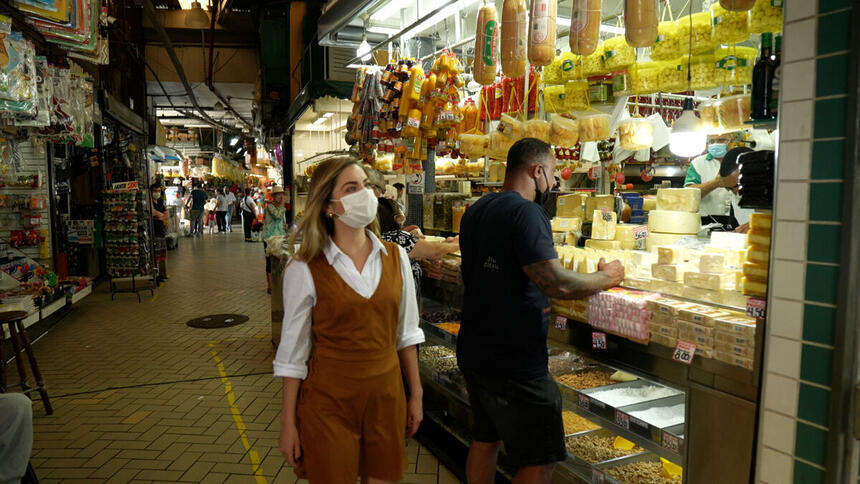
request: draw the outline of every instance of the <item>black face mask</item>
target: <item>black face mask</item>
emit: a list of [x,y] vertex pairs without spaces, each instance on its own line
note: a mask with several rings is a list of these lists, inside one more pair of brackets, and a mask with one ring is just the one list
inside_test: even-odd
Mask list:
[[549,196],[550,188],[546,174],[546,170],[543,170],[543,175],[546,183],[547,189],[546,191],[541,191],[538,187],[537,181],[535,178],[535,195],[534,202],[541,206],[543,206],[547,200]]

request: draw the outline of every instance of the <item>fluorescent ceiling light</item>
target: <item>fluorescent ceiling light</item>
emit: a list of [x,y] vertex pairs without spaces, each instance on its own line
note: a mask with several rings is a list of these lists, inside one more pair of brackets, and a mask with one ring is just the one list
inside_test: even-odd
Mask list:
[[328,119],[329,118],[333,116],[333,113],[329,112],[325,112],[327,113],[322,114],[322,118]]
[[206,124],[186,124],[185,127],[188,128],[212,128],[212,125]]
[[316,126],[320,125],[326,122],[328,118],[324,117],[320,117],[312,123],[315,127]]
[[360,58],[364,62],[368,62],[371,58],[371,47],[367,41],[366,36],[362,36],[362,39],[356,51],[356,56]]
[[461,1],[448,5],[436,14],[409,31],[409,33],[420,33],[440,23],[449,17],[456,14],[460,11],[465,9],[479,2],[479,0],[461,0]]
[[382,35],[392,36],[398,33],[401,29],[378,26],[372,26],[366,30],[371,33],[384,34]]
[[370,18],[372,20],[380,20],[388,18],[394,15],[399,15],[401,9],[406,8],[410,2],[414,2],[416,0],[392,0],[377,10]]
[[358,69],[363,67],[367,67],[366,65],[360,64],[348,64],[346,67],[346,68],[351,69]]
[[187,10],[192,8],[191,4],[192,4],[194,0],[178,0],[178,1],[180,5],[181,9]]

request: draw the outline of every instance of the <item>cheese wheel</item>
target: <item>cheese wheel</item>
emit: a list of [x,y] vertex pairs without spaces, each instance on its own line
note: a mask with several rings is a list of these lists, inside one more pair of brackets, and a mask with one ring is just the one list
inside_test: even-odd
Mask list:
[[649,212],[648,221],[649,231],[662,233],[685,234],[697,234],[701,225],[701,216],[697,213],[670,211],[654,210]]
[[698,212],[701,198],[701,190],[697,188],[665,188],[658,189],[656,207],[657,210],[690,212]]
[[531,27],[530,30],[528,50],[528,59],[530,63],[539,66],[546,66],[552,63],[555,56],[556,42],[556,22],[557,0],[532,0],[530,20]]
[[587,56],[594,52],[599,43],[599,29],[601,21],[602,4],[602,0],[573,0],[570,31],[569,42],[572,54]]
[[484,85],[490,85],[495,82],[498,60],[497,46],[498,40],[498,32],[497,13],[495,7],[491,5],[485,5],[479,10],[476,31],[475,55],[473,71],[474,79],[477,83]]
[[649,234],[646,240],[646,250],[650,252],[656,252],[658,246],[668,246],[673,244],[682,238],[689,235],[683,234],[672,234],[660,233],[649,231]]
[[654,44],[658,34],[657,28],[659,22],[657,0],[625,0],[624,20],[626,25],[625,34],[627,42],[631,47],[649,47]]
[[526,68],[527,54],[527,8],[525,0],[505,0],[503,5],[501,31],[501,50],[500,54],[503,73],[509,77],[515,78],[523,76]]

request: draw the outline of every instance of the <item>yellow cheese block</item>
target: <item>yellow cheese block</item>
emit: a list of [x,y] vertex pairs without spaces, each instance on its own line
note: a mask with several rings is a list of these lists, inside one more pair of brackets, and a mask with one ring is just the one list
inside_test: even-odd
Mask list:
[[742,267],[743,264],[746,258],[746,249],[730,249],[708,245],[705,248],[705,253],[716,254],[720,254],[724,256],[724,261],[727,267]]
[[768,276],[768,266],[766,265],[751,263],[745,263],[743,267],[743,275],[745,279],[761,282],[766,284]]
[[670,211],[652,210],[648,216],[648,226],[650,231],[661,233],[682,234],[697,234],[701,225],[701,216],[697,213],[674,211]]
[[717,304],[724,304],[724,298],[727,291],[704,289],[687,285],[684,283],[680,283],[683,287],[681,295],[682,296],[688,299],[705,302],[709,302]]
[[571,231],[566,233],[564,243],[570,246],[574,246],[578,244],[579,237],[575,234],[577,233]]
[[747,246],[747,234],[730,232],[711,232],[710,245],[713,246],[727,249],[742,250]]
[[657,190],[656,209],[663,211],[680,211],[685,212],[698,213],[701,196],[701,191],[697,188],[662,188]]
[[770,247],[771,240],[771,236],[770,231],[750,230],[747,235],[749,245],[753,245],[763,247]]
[[772,229],[772,215],[763,213],[751,213],[750,216],[750,229],[756,231],[765,231],[770,232]]
[[585,199],[585,211],[586,221],[592,221],[593,214],[595,210],[600,210],[604,208],[614,212],[615,208],[615,197],[611,195],[597,195],[599,196],[590,197]]
[[602,240],[590,239],[585,241],[585,247],[587,248],[599,250],[621,250],[621,242],[614,240]]
[[683,269],[680,264],[651,264],[652,278],[664,281],[681,281],[683,278]]
[[769,264],[769,247],[761,247],[754,245],[748,247],[746,254],[746,261],[758,264],[766,265]]
[[598,240],[615,240],[617,220],[617,213],[609,211],[595,210],[592,216],[593,221],[591,238]]
[[679,247],[661,247],[656,248],[658,259],[657,264],[665,265],[672,264],[677,264],[683,261],[683,248]]
[[657,246],[671,246],[680,239],[689,235],[681,234],[670,234],[654,232],[649,230],[649,234],[646,240],[646,249],[650,252],[656,252]]
[[633,224],[616,224],[615,240],[621,241],[621,248],[625,250],[631,250],[637,247],[637,243],[635,237],[635,232],[644,226]]
[[562,232],[579,231],[581,228],[581,218],[574,218],[554,217],[551,222],[553,232]]
[[719,291],[727,288],[729,280],[728,276],[722,273],[688,272],[684,273],[684,280],[685,284],[692,287],[715,291]]
[[643,206],[642,210],[645,212],[650,212],[648,211],[656,210],[657,206],[657,200],[654,198],[643,198]]
[[760,297],[766,297],[767,293],[767,286],[765,283],[753,280],[748,279],[745,277],[742,281],[742,292],[747,295],[755,296]]
[[560,195],[557,200],[556,205],[556,217],[576,217],[581,219],[585,219],[584,207],[585,199],[589,198],[588,194],[579,193]]
[[722,273],[726,272],[727,267],[725,254],[713,254],[703,253],[699,259],[699,271],[703,273]]

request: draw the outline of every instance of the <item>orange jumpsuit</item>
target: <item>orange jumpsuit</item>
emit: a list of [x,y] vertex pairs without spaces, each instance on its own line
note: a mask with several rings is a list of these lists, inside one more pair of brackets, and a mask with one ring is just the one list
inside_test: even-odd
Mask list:
[[397,349],[397,334],[402,284],[399,247],[384,241],[388,254],[381,252],[382,268],[379,285],[370,300],[364,298],[347,285],[322,254],[308,264],[314,282],[317,300],[312,312],[313,353],[308,366],[308,376],[301,386],[297,406],[297,421],[303,456],[296,470],[298,476],[309,479],[312,483],[335,484],[354,484],[359,476],[395,481],[400,481],[407,464],[405,444],[406,404]]

